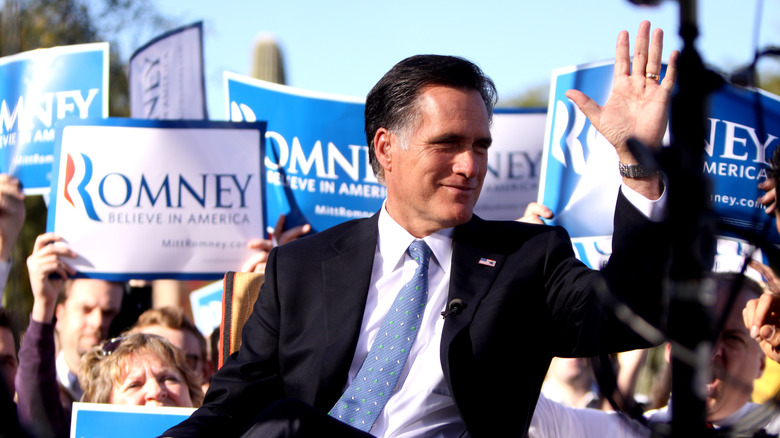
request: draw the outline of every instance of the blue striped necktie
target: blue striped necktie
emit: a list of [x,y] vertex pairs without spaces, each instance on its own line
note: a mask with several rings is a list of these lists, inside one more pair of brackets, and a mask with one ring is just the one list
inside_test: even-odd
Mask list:
[[427,300],[428,284],[428,268],[431,250],[423,240],[414,240],[406,252],[419,264],[412,279],[402,287],[383,322],[367,356],[357,375],[340,399],[329,413],[329,415],[366,432],[370,430],[379,414],[393,393],[419,329]]

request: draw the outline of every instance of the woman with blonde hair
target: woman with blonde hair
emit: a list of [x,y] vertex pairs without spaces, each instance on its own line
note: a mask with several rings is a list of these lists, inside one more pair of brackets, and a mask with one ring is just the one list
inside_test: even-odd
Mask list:
[[183,353],[164,338],[150,334],[134,333],[109,340],[92,349],[83,356],[79,376],[79,381],[85,391],[81,401],[86,402],[133,405],[160,406],[199,407],[204,398],[199,379],[187,364]]

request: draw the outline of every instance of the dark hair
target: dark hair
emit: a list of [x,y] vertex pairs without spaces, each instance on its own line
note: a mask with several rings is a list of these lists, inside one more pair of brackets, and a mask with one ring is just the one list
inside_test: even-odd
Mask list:
[[375,174],[382,182],[382,170],[376,158],[373,141],[374,136],[379,128],[383,127],[389,130],[399,130],[410,125],[417,115],[416,107],[417,99],[423,87],[430,85],[440,85],[458,89],[478,91],[484,101],[489,118],[492,118],[493,108],[497,100],[497,92],[494,82],[475,64],[460,57],[436,55],[416,55],[400,61],[384,75],[368,94],[365,107],[365,128],[369,153],[369,160]]

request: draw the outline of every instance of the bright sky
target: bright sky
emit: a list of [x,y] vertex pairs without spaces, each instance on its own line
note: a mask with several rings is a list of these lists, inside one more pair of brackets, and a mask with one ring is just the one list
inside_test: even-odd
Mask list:
[[[496,82],[500,97],[513,97],[532,87],[548,83],[553,68],[613,58],[617,33],[624,29],[629,31],[632,40],[642,18],[665,30],[665,60],[672,49],[680,49],[678,1],[667,0],[655,7],[638,7],[626,0],[562,0],[540,1],[498,0],[479,2],[472,0],[399,0],[388,2],[369,0],[343,0],[332,2],[317,0],[222,0],[157,0],[159,11],[182,26],[199,20],[204,21],[205,66],[209,112],[212,119],[225,119],[223,70],[248,75],[250,71],[252,47],[257,35],[268,31],[276,36],[283,53],[288,85],[309,90],[364,97],[376,81],[395,63],[408,56],[421,53],[453,54],[465,57],[477,63]],[[699,0],[698,19],[700,34],[697,45],[706,63],[725,71],[732,71],[753,59],[755,19],[760,0]],[[764,1],[758,46],[780,45],[780,1]],[[759,65],[774,68],[780,64],[769,61]]]

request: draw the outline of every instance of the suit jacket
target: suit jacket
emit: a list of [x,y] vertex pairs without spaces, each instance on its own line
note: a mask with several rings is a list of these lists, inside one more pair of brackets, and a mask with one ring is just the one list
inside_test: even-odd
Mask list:
[[[626,301],[655,320],[660,313],[661,277],[667,250],[660,224],[651,223],[620,195],[616,214],[613,253],[610,263],[602,272],[590,270],[574,257],[571,241],[563,228],[512,222],[484,221],[477,217],[454,229],[449,300],[460,298],[466,306],[461,313],[446,318],[441,341],[441,363],[448,386],[471,436],[524,436],[552,356],[585,356],[649,346],[616,320],[611,311],[599,302],[595,287],[625,292]],[[188,420],[166,432],[165,436],[223,436],[240,433],[254,416],[277,399],[296,397],[327,413],[343,393],[360,330],[377,242],[377,214],[370,218],[348,222],[274,249],[269,255],[264,286],[242,333],[242,346],[214,376],[204,404]],[[494,267],[477,263],[483,257],[497,261]]]

